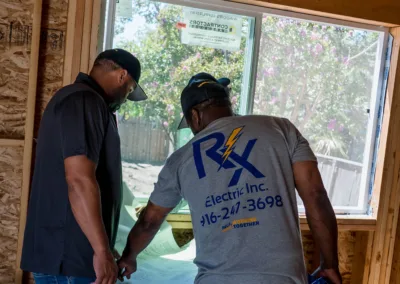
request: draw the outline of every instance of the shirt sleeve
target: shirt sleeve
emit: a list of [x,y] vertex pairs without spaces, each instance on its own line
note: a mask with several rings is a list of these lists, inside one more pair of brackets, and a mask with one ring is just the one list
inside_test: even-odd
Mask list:
[[161,171],[158,177],[158,180],[150,197],[150,201],[156,205],[166,208],[175,208],[179,203],[183,199],[180,193],[180,189],[177,175],[178,175],[177,171],[173,169],[171,165],[168,161]]
[[70,95],[61,102],[57,110],[58,112],[60,137],[63,157],[65,159],[72,156],[84,155],[93,162],[97,164],[98,162],[105,134],[107,122],[107,111],[104,103],[101,98],[91,93],[80,92]]
[[310,146],[308,142],[302,135],[296,127],[288,120],[286,120],[288,126],[288,130],[287,134],[288,142],[291,153],[291,157],[292,163],[300,162],[305,161],[317,161],[317,159]]

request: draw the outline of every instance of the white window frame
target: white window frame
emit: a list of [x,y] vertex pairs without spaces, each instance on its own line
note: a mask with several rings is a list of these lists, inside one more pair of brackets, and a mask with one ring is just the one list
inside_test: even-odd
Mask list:
[[[386,95],[382,93],[385,59],[385,52],[387,48],[389,33],[389,29],[385,27],[347,21],[286,11],[231,2],[227,2],[223,0],[157,0],[157,2],[161,2],[201,9],[205,9],[228,13],[243,15],[244,16],[255,17],[253,54],[246,54],[245,70],[250,70],[250,76],[246,76],[242,88],[250,88],[248,98],[241,96],[240,113],[245,114],[252,114],[255,94],[256,78],[261,37],[262,19],[263,15],[266,14],[276,17],[289,18],[305,21],[342,27],[349,27],[364,30],[381,32],[377,55],[376,62],[381,64],[375,64],[374,79],[372,87],[371,102],[370,116],[367,133],[363,165],[368,165],[367,167],[363,166],[360,188],[360,192],[357,206],[334,206],[335,214],[367,214],[369,194],[369,186],[371,181],[374,151],[374,145],[377,132],[379,102],[381,97]],[[107,20],[105,32],[105,42],[104,47],[107,49],[113,46],[116,0],[107,0]],[[299,213],[305,213],[304,206],[298,206]],[[247,64],[251,64],[251,68],[246,68]],[[250,61],[246,59],[251,57]]]

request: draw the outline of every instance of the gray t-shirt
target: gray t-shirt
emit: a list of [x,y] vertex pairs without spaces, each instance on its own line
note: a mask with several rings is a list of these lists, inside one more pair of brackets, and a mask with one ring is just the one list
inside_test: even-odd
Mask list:
[[317,161],[307,141],[288,119],[265,116],[224,117],[215,121],[197,135],[186,145],[171,155],[161,172],[150,199],[154,204],[169,208],[175,207],[180,201],[182,197],[187,200],[190,208],[196,245],[196,255],[195,264],[200,268],[195,283],[238,283],[303,284],[307,282],[307,278],[302,248],[292,164],[301,161]]

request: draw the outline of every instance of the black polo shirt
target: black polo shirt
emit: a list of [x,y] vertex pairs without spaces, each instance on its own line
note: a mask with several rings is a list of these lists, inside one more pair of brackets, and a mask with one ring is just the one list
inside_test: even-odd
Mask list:
[[88,240],[74,218],[68,196],[68,188],[65,176],[64,158],[79,155],[84,155],[97,164],[96,175],[101,197],[102,216],[111,249],[115,244],[122,199],[122,177],[120,143],[115,116],[109,109],[104,99],[104,91],[90,76],[80,73],[74,84],[65,87],[56,93],[47,106],[42,119],[38,137],[34,170],[23,248],[21,266],[23,270],[54,275],[62,275],[78,277],[95,277],[93,266],[93,250]]

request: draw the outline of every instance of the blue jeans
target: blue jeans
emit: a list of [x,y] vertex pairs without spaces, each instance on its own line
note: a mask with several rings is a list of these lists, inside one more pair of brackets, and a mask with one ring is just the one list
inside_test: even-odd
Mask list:
[[34,279],[36,284],[90,284],[95,282],[97,278],[82,278],[78,277],[60,276],[49,275],[38,273],[33,273]]

